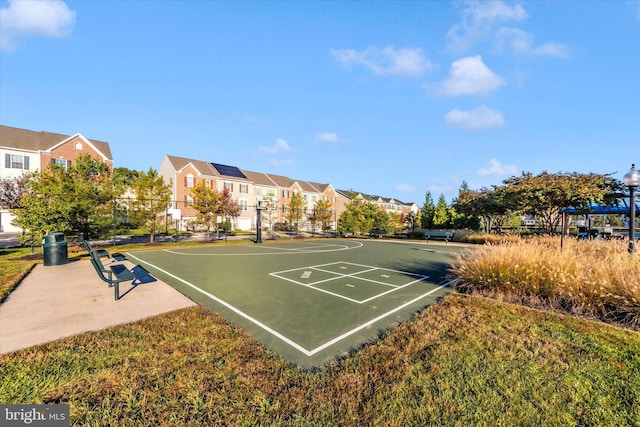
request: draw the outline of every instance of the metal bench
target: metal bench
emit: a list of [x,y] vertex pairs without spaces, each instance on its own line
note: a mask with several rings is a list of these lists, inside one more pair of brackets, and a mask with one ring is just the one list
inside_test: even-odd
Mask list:
[[449,231],[441,230],[428,230],[424,232],[424,237],[427,241],[430,239],[435,239],[433,240],[439,239],[443,240],[447,242],[453,237],[454,233]]
[[107,283],[110,287],[114,287],[115,301],[119,300],[120,296],[119,291],[119,284],[122,282],[134,281],[136,278],[133,272],[129,271],[123,264],[113,264],[108,267],[105,267],[101,260],[101,256],[97,252],[89,251],[91,262],[100,279]]
[[94,249],[91,245],[87,240],[83,240],[82,242],[85,248],[90,254],[93,253],[97,254],[100,258],[107,257],[105,258],[110,258],[110,256],[109,252],[103,249]]

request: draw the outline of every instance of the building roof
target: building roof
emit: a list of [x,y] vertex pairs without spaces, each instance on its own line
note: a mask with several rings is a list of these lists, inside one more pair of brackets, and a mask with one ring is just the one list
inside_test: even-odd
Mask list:
[[296,180],[299,184],[304,192],[313,192],[319,193],[323,192],[314,186],[314,185],[307,181]]
[[327,188],[331,186],[331,184],[325,184],[313,182],[310,182],[311,186],[312,185],[319,190],[319,192],[323,193]]
[[248,171],[246,170],[241,170],[246,177],[250,180],[256,185],[261,186],[267,186],[274,187],[278,185],[265,173]]
[[0,125],[0,146],[8,148],[19,149],[29,151],[47,152],[63,142],[75,136],[80,136],[87,141],[107,159],[112,161],[113,159],[109,144],[110,143],[86,138],[79,133],[72,135],[66,135],[42,131],[34,131],[6,126]]
[[211,163],[197,160],[174,156],[166,155],[167,158],[171,163],[176,171],[180,171],[189,164],[192,164],[202,175],[219,177],[219,172],[215,169]]
[[[572,215],[599,214],[620,214],[624,215],[630,213],[630,198],[623,198],[613,202],[612,204],[606,205],[590,202],[584,207],[580,208],[570,207],[562,210],[562,212]],[[635,204],[637,214],[640,213],[640,206],[637,201]]]
[[295,181],[285,176],[271,174],[267,174],[268,176],[277,186],[282,187],[288,188],[292,186]]

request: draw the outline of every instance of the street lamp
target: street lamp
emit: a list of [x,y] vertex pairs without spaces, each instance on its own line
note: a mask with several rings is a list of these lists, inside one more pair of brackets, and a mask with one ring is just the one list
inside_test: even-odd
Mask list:
[[635,215],[636,211],[635,198],[635,190],[640,184],[640,174],[635,168],[635,164],[632,164],[630,171],[624,175],[623,179],[624,185],[629,188],[630,196],[630,213],[629,217],[630,221],[629,226],[629,247],[628,249],[629,253],[634,253],[635,249]]

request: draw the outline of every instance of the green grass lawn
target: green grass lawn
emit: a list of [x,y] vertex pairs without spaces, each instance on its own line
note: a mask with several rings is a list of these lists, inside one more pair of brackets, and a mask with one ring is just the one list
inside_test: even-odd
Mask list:
[[0,403],[69,403],[73,424],[82,425],[456,425],[593,425],[635,426],[640,422],[640,338],[636,332],[474,297],[453,294],[326,370],[314,372],[300,370],[268,351],[242,331],[202,308],[185,309],[131,324],[82,335],[0,356]]

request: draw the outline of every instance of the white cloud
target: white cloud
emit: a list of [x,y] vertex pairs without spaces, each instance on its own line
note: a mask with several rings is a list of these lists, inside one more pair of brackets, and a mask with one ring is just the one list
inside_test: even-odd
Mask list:
[[478,94],[485,95],[506,84],[504,79],[492,71],[484,64],[480,55],[463,58],[453,62],[450,68],[448,77],[441,84],[437,85],[437,91],[440,95],[452,97],[464,95],[474,95]]
[[456,109],[451,110],[446,114],[445,119],[446,124],[450,126],[459,126],[466,129],[475,130],[486,129],[504,126],[505,122],[502,113],[499,112],[485,106],[481,106],[469,111],[463,111]]
[[550,42],[534,47],[533,44],[534,38],[533,34],[529,33],[517,28],[504,27],[497,32],[496,39],[496,45],[498,48],[509,47],[515,53],[521,55],[548,56],[560,58],[564,58],[568,56],[568,48],[564,45]]
[[466,8],[462,11],[463,15],[462,22],[451,27],[447,34],[449,41],[449,47],[455,51],[464,51],[472,47],[474,44],[492,37],[494,26],[501,22],[506,22],[521,21],[527,19],[528,15],[525,9],[519,3],[511,6],[500,0],[488,1],[484,0],[480,1],[471,1],[465,1]]
[[2,25],[0,29],[0,50],[11,50],[15,48],[15,41],[21,37],[38,36],[60,38],[69,36],[76,19],[76,13],[68,8],[64,1],[52,0],[41,1],[27,0],[9,0],[9,7],[0,9],[0,21]]
[[344,67],[349,68],[354,64],[363,66],[375,74],[380,76],[395,75],[402,75],[412,77],[420,76],[425,72],[432,68],[433,65],[424,56],[421,49],[413,49],[409,48],[397,49],[393,47],[380,48],[374,47],[370,47],[361,51],[353,49],[337,49],[331,51],[331,55],[335,57]]
[[339,137],[336,133],[328,132],[321,132],[316,134],[316,141],[320,142],[333,143],[337,143],[341,142],[340,138]]
[[493,158],[489,162],[489,164],[485,167],[481,168],[477,171],[477,175],[485,177],[488,176],[494,176],[505,177],[514,176],[518,174],[518,169],[513,165],[503,165],[497,160]]
[[415,191],[415,187],[412,186],[408,184],[400,184],[396,186],[396,190],[400,192],[407,193],[412,193]]
[[274,144],[270,146],[260,146],[258,149],[259,152],[266,153],[271,153],[271,154],[275,153],[284,152],[290,151],[291,149],[287,142],[283,138],[278,138]]

